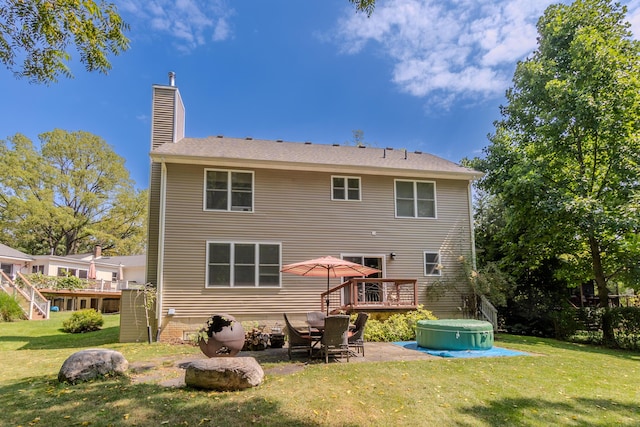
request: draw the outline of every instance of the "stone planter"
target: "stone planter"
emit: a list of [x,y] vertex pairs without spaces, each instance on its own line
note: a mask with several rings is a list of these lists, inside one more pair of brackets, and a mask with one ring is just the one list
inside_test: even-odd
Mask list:
[[218,357],[235,356],[242,348],[245,341],[245,333],[241,323],[236,320],[233,316],[221,313],[212,315],[201,332],[209,338],[205,340],[202,336],[198,341],[199,346],[202,352],[208,357]]

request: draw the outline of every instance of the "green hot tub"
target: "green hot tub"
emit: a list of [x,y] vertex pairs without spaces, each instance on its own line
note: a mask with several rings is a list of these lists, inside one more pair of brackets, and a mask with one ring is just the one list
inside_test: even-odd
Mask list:
[[468,319],[444,319],[442,320],[418,320],[416,328],[416,337],[417,345],[421,347],[438,350],[486,350],[492,348],[494,340],[493,327],[490,322]]

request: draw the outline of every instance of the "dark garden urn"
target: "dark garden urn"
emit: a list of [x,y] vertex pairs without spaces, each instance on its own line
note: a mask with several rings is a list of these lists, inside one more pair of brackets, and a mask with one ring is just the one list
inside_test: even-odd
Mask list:
[[208,357],[221,357],[234,356],[242,349],[245,342],[245,333],[241,323],[236,320],[233,316],[221,313],[212,315],[207,321],[204,328],[201,329],[198,341],[199,346],[202,352]]

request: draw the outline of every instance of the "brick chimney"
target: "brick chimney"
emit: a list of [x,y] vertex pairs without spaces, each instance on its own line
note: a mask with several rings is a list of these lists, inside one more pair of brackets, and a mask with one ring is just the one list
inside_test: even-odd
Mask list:
[[93,254],[95,259],[100,258],[101,256],[101,245],[95,245],[94,249],[94,253]]

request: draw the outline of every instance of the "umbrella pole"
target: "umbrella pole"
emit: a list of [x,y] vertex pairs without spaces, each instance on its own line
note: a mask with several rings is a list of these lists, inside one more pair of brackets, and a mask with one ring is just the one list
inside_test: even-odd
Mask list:
[[330,299],[329,297],[330,279],[329,270],[327,270],[327,293],[325,301],[326,305],[326,315],[329,315],[329,303]]

